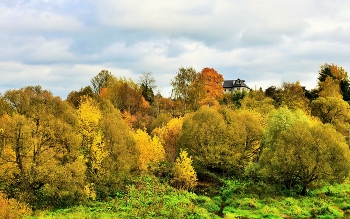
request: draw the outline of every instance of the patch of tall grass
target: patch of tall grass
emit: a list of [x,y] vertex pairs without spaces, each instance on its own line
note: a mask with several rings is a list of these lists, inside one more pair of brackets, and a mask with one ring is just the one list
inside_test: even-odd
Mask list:
[[182,190],[175,189],[166,183],[161,183],[158,178],[151,176],[138,177],[127,187],[123,193],[117,193],[115,197],[109,201],[101,202],[94,201],[89,203],[84,206],[78,206],[67,209],[61,209],[54,211],[37,211],[32,218],[44,219],[49,218],[66,218],[70,219],[85,218],[93,219],[118,218],[200,218],[262,218],[341,218],[350,214],[350,183],[327,185],[310,190],[307,196],[300,196],[296,191],[287,191],[282,187],[278,187],[260,182],[229,180],[226,181],[224,186],[212,197],[205,196]]
[[[225,202],[225,206],[223,212],[226,218],[311,218],[339,218],[344,216],[344,214],[349,212],[350,206],[350,184],[348,183],[331,185],[326,185],[320,188],[310,191],[308,196],[301,196],[291,192],[288,196],[284,190],[276,191],[272,191],[275,189],[269,186],[258,183],[262,188],[257,190],[256,186],[249,183],[230,181],[226,186],[222,193],[222,197]],[[266,192],[262,192],[261,189],[265,189]]]
[[67,218],[71,219],[84,218],[94,219],[101,218],[163,218],[188,218],[199,219],[220,218],[212,212],[214,212],[220,209],[213,200],[204,196],[199,196],[191,192],[183,190],[178,190],[166,184],[160,183],[157,177],[147,176],[145,177],[140,177],[127,187],[125,194],[118,194],[114,199],[107,202],[92,202],[84,206],[79,206],[66,209],[46,212],[42,212],[32,218],[44,219],[48,218],[52,219],[55,218],[59,219]]

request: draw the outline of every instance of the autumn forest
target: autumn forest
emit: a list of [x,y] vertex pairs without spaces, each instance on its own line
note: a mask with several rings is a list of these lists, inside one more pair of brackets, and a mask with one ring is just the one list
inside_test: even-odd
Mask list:
[[180,67],[171,81],[172,97],[163,97],[155,86],[156,81],[151,72],[143,72],[137,82],[126,78],[117,78],[107,70],[103,70],[91,79],[91,84],[84,86],[79,90],[70,92],[65,101],[38,85],[9,90],[0,95],[0,218],[238,218],[336,218],[349,216],[350,210],[350,148],[350,107],[350,85],[348,73],[340,66],[325,63],[319,67],[317,88],[308,90],[298,82],[285,82],[281,85],[258,90],[223,92],[223,76],[212,68],[205,68],[198,72],[191,67]]

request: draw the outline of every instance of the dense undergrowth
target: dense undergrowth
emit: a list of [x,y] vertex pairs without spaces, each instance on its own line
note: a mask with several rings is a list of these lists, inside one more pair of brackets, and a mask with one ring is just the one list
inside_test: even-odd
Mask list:
[[346,218],[350,212],[350,183],[346,183],[333,185],[328,185],[309,191],[308,196],[301,196],[292,190],[287,190],[262,183],[242,182],[234,180],[226,180],[225,185],[219,188],[211,190],[212,194],[205,195],[176,189],[165,183],[160,182],[156,177],[147,176],[138,178],[134,183],[127,187],[124,193],[119,193],[112,199],[104,201],[91,201],[85,205],[77,206],[65,209],[47,210],[35,211],[30,218],[32,219],[36,218],[40,219],[51,218],[69,218],[73,219],[88,218],[201,218]]

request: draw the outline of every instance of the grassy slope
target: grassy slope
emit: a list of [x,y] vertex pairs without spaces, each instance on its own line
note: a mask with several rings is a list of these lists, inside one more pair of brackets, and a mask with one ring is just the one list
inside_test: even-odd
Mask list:
[[350,184],[330,185],[309,192],[308,196],[303,197],[289,191],[285,191],[286,194],[274,191],[274,189],[267,185],[262,184],[248,185],[233,181],[227,183],[228,185],[223,191],[222,195],[220,197],[224,204],[223,213],[226,218],[234,218],[239,216],[244,218],[336,218],[343,217],[350,209]]
[[161,183],[156,179],[151,177],[141,178],[138,182],[128,187],[126,194],[119,194],[114,200],[103,202],[91,202],[85,206],[80,206],[52,211],[39,211],[31,218],[145,218],[220,218],[218,215],[225,218],[339,218],[344,216],[350,209],[350,184],[330,185],[309,192],[309,196],[301,197],[291,192],[277,192],[270,186],[262,184],[242,183],[235,181],[228,181],[225,187],[221,188],[221,192],[216,196],[211,198],[184,191],[180,191]]

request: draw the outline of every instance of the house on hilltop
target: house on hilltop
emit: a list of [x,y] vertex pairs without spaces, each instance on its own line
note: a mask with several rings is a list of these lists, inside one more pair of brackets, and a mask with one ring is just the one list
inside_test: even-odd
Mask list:
[[223,87],[224,93],[229,93],[227,92],[233,93],[237,90],[238,91],[250,91],[250,88],[245,84],[245,80],[242,80],[238,78],[237,80],[225,80],[223,84]]

